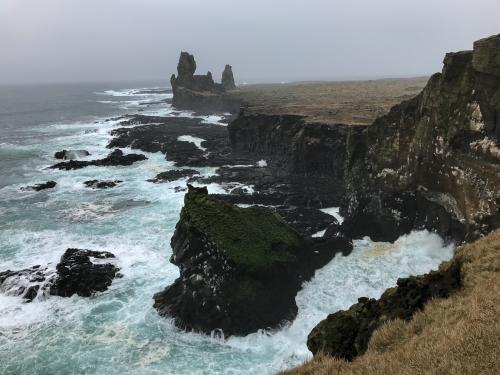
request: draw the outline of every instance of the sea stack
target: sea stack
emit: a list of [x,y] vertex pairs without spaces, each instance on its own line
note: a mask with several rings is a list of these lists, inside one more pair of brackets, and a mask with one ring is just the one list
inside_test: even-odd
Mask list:
[[226,65],[222,78],[222,83],[218,83],[214,82],[211,71],[204,75],[195,75],[197,66],[194,56],[187,52],[181,52],[177,68],[177,77],[174,73],[171,77],[171,83],[173,94],[173,99],[172,104],[179,109],[187,109],[205,112],[218,112],[233,111],[237,110],[238,105],[224,95],[227,90],[233,90],[235,86],[231,65]]
[[236,87],[233,74],[231,65],[227,64],[222,74],[221,83],[224,89],[228,91],[233,89],[236,88]]
[[208,333],[221,330],[225,336],[249,334],[258,330],[276,327],[282,323],[294,319],[297,313],[295,297],[303,281],[310,279],[316,269],[327,263],[336,254],[332,248],[311,248],[276,212],[260,207],[241,208],[218,200],[208,195],[207,188],[196,188],[188,185],[188,192],[185,196],[185,204],[171,242],[173,253],[170,261],[180,268],[180,277],[163,291],[154,296],[154,305],[161,315],[174,317],[176,325],[185,329]]

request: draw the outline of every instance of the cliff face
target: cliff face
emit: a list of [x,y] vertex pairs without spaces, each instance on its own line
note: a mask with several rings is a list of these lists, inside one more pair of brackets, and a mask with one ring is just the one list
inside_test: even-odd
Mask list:
[[234,89],[235,85],[231,67],[227,65],[224,71],[222,84],[214,82],[211,72],[207,72],[207,75],[195,75],[196,67],[195,57],[187,52],[181,52],[177,68],[178,76],[171,75],[171,84],[173,92],[173,105],[180,109],[188,109],[200,111],[235,111],[240,106],[235,101],[231,100],[224,95],[226,90]]
[[365,127],[350,125],[330,125],[318,123],[307,123],[301,116],[291,115],[271,115],[246,113],[242,111],[237,119],[230,123],[228,128],[230,141],[233,148],[253,153],[271,161],[274,169],[284,174],[302,176],[304,185],[308,183],[308,178],[313,179],[318,189],[326,190],[321,194],[331,196],[324,201],[339,202],[344,194],[344,177],[346,158],[346,145],[348,137],[352,134],[360,133]]
[[351,138],[347,146],[346,183],[347,194],[342,207],[343,214],[347,217],[346,228],[353,236],[370,235],[375,239],[392,240],[414,228],[425,228],[438,230],[441,235],[458,240],[471,240],[500,226],[500,150],[499,146],[500,124],[500,35],[478,41],[474,45],[474,50],[446,54],[443,71],[432,76],[424,90],[416,97],[392,108],[390,113],[378,119],[362,134]]

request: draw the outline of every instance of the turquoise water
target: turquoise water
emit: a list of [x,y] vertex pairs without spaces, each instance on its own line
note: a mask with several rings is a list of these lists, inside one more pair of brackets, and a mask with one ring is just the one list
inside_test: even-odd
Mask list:
[[[0,374],[13,374],[270,374],[311,358],[305,343],[308,332],[329,313],[349,306],[361,296],[377,297],[399,277],[427,272],[452,255],[453,247],[444,245],[438,236],[425,232],[416,232],[401,238],[393,245],[373,243],[367,239],[356,242],[354,252],[348,257],[337,257],[307,282],[297,297],[299,315],[293,323],[273,332],[262,332],[226,340],[177,330],[169,319],[159,317],[152,307],[152,296],[178,277],[178,269],[167,261],[171,255],[170,240],[182,206],[183,192],[177,193],[172,189],[185,181],[162,184],[145,182],[157,173],[174,167],[162,154],[145,153],[149,160],[125,167],[90,167],[74,171],[61,171],[44,169],[54,163],[53,153],[62,149],[85,149],[91,152],[91,159],[106,155],[109,151],[105,147],[117,122],[104,120],[119,114],[137,112],[170,116],[173,109],[167,104],[140,105],[168,98],[170,94],[141,95],[130,86],[115,87],[111,85],[100,87],[83,85],[52,89],[51,94],[39,97],[18,91],[15,101],[0,100],[0,176],[0,270],[25,268],[36,264],[49,264],[53,268],[66,248],[73,247],[111,251],[117,256],[123,278],[115,280],[110,289],[91,298],[38,297],[31,303],[25,303],[18,297],[0,293]],[[119,179],[125,182],[110,190],[94,190],[83,187],[83,181],[91,179]],[[22,192],[19,187],[48,180],[58,181],[56,188],[39,192]],[[212,115],[204,120],[216,127],[220,118]],[[224,192],[219,185],[209,185],[210,192]],[[12,90],[2,89],[0,98],[12,96]],[[212,167],[201,170],[207,175],[215,172]]]

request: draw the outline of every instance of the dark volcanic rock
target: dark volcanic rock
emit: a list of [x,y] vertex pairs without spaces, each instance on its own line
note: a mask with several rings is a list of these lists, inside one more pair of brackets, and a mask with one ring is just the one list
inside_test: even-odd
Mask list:
[[185,198],[185,204],[172,241],[173,254],[170,261],[180,267],[180,276],[173,284],[154,296],[156,308],[160,314],[174,317],[176,324],[182,328],[209,333],[215,330],[222,330],[225,335],[244,335],[262,328],[275,327],[285,321],[293,319],[297,313],[295,297],[303,281],[309,279],[317,268],[322,266],[334,256],[335,250],[331,248],[311,250],[305,241],[275,213],[263,208],[240,208],[222,202],[209,196],[205,188],[194,188],[190,186]]
[[56,268],[56,272],[46,267],[36,266],[18,271],[10,271],[0,272],[0,291],[9,295],[18,295],[30,302],[39,294],[46,295],[50,294],[65,297],[69,297],[75,294],[86,297],[90,296],[95,293],[105,291],[111,284],[113,279],[118,276],[119,269],[113,264],[115,257],[112,253],[77,249],[67,249]]
[[0,272],[0,292],[10,295],[20,296],[30,302],[35,298],[41,286],[47,277],[47,269],[37,266],[17,271],[9,271]]
[[353,305],[346,311],[339,311],[330,315],[316,326],[309,334],[307,344],[309,349],[315,355],[321,353],[330,355],[340,358],[351,360],[357,356],[363,354],[366,350],[373,331],[388,321],[396,319],[410,320],[415,312],[423,308],[426,302],[434,298],[445,298],[460,287],[460,265],[456,262],[443,264],[439,271],[434,271],[422,276],[411,277],[398,280],[397,287],[386,290],[380,299],[359,298],[358,303]]
[[[200,111],[223,112],[230,111],[228,112],[238,111],[240,104],[224,95],[226,88],[223,84],[215,83],[210,72],[205,75],[195,75],[196,67],[194,56],[186,52],[181,52],[177,68],[178,73],[177,77],[173,74],[171,77],[171,84],[173,92],[173,97],[172,104],[179,109],[191,109]],[[229,89],[231,85],[230,77],[234,86],[234,80],[230,66],[227,72],[227,65],[223,79]]]
[[95,160],[89,161],[79,161],[73,160],[66,162],[62,162],[54,165],[48,168],[55,169],[61,169],[65,170],[80,169],[89,166],[127,166],[132,164],[138,161],[147,160],[146,156],[141,154],[130,154],[124,155],[122,151],[118,149],[116,149],[109,154],[106,158],[102,159]]
[[55,153],[54,156],[57,159],[69,160],[70,159],[77,159],[91,155],[88,151],[84,150],[63,150]]
[[55,181],[46,181],[48,182],[36,184],[31,186],[23,187],[22,186],[21,190],[33,190],[38,191],[46,189],[54,188],[57,184]]
[[[179,165],[196,167],[201,166],[216,166],[228,164],[252,164],[256,162],[255,158],[244,153],[233,153],[228,141],[226,128],[219,126],[203,124],[200,119],[186,118],[172,118],[145,116],[137,115],[123,123],[145,124],[131,128],[117,128],[110,133],[114,137],[107,147],[129,147],[148,152],[161,152],[166,154],[167,159],[175,162]],[[203,151],[191,142],[179,141],[178,137],[186,135],[204,139],[203,146],[207,151]]]
[[[88,297],[97,292],[105,291],[111,284],[119,269],[109,261],[115,257],[112,253],[87,250],[73,249],[68,249],[62,257],[56,268],[58,276],[50,289],[50,294],[66,297],[70,297],[74,294],[85,297]],[[108,260],[107,262],[102,262],[102,260]]]
[[432,76],[423,91],[416,97],[392,108],[390,113],[378,119],[361,134],[350,136],[347,149],[346,195],[341,208],[347,232],[356,237],[368,235],[374,239],[391,241],[413,229],[425,228],[437,231],[443,237],[459,242],[463,240],[470,241],[500,226],[500,47],[500,35],[475,42],[474,50],[446,54],[443,71]]
[[199,174],[199,171],[192,169],[182,169],[178,170],[172,170],[159,173],[154,179],[147,180],[150,182],[158,183],[175,181],[176,180],[187,177],[191,177]]
[[225,90],[231,90],[235,88],[237,88],[236,87],[233,74],[231,65],[226,65],[224,70],[222,74],[221,84]]
[[316,195],[320,207],[338,206],[345,193],[345,167],[347,155],[346,145],[351,134],[355,134],[363,131],[366,126],[344,125],[331,125],[306,122],[303,117],[295,115],[278,115],[256,114],[250,112],[242,111],[237,119],[231,122],[228,127],[231,145],[236,150],[248,152],[271,163],[274,170],[281,170],[285,176],[289,176],[292,183],[296,180],[297,190],[309,190],[309,194],[305,191],[303,196],[315,200]]
[[93,180],[89,180],[84,182],[85,186],[90,188],[97,189],[95,188],[101,189],[105,189],[114,187],[118,184],[122,182],[121,180],[113,180],[105,181]]

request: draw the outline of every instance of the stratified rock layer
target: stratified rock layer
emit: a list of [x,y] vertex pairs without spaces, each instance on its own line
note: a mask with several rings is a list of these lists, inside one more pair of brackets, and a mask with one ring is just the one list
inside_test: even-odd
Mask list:
[[389,114],[378,119],[362,134],[351,137],[348,147],[346,178],[347,194],[342,206],[342,213],[346,217],[345,228],[353,236],[370,235],[372,239],[393,241],[402,234],[416,228],[424,228],[438,231],[441,235],[450,239],[470,241],[500,226],[500,149],[499,145],[500,125],[500,35],[475,42],[474,50],[447,54],[444,60],[443,72],[432,76],[424,90],[416,97],[392,108]]
[[241,335],[276,326],[285,321],[293,319],[297,312],[295,297],[303,281],[308,279],[314,274],[314,270],[329,261],[335,255],[335,249],[329,246],[325,248],[311,247],[274,212],[260,207],[240,208],[220,201],[209,196],[205,188],[194,188],[190,186],[185,198],[185,203],[171,243],[173,250],[171,262],[179,266],[181,275],[173,284],[154,296],[155,306],[161,315],[172,316],[179,327],[207,333],[221,329],[225,335]]

